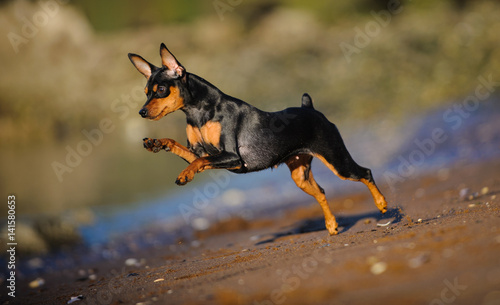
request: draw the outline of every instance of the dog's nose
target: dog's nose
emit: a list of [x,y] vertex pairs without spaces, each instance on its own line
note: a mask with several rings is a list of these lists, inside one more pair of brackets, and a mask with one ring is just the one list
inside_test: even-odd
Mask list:
[[142,108],[139,112],[139,113],[144,119],[148,114],[148,112],[146,108]]

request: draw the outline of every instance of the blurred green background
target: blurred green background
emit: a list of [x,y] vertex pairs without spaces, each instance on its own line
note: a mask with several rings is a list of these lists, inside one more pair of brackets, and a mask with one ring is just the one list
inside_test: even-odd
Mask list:
[[[137,113],[145,99],[142,92],[145,80],[128,61],[127,52],[137,53],[159,66],[159,44],[164,42],[188,71],[202,76],[228,94],[237,97],[268,111],[299,105],[302,93],[307,92],[313,97],[316,107],[344,130],[351,128],[371,128],[383,121],[397,127],[416,114],[429,111],[474,92],[478,75],[495,75],[500,69],[500,3],[496,1],[401,1],[361,0],[339,1],[301,0],[284,1],[274,0],[158,1],[67,1],[44,0],[36,1],[0,1],[0,68],[0,194],[16,194],[18,215],[57,214],[69,209],[82,209],[97,205],[129,204],[155,197],[173,187],[176,176],[186,165],[174,155],[146,153],[142,147],[142,137],[169,137],[185,143],[185,117],[180,111],[157,122],[144,121]],[[100,137],[96,135],[103,121],[113,125]],[[95,145],[87,146],[86,132],[94,135]],[[79,159],[70,153],[80,149],[87,154]],[[348,57],[341,47],[349,45],[352,52]],[[396,11],[388,12],[388,4]]]

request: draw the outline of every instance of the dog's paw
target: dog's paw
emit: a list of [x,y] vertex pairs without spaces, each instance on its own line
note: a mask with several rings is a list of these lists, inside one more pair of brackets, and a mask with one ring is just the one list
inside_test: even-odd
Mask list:
[[387,208],[387,203],[384,197],[382,195],[382,197],[378,199],[375,203],[378,208],[382,214],[384,214],[386,213],[388,209]]
[[144,138],[143,141],[143,145],[148,151],[156,153],[162,150],[170,151],[168,150],[170,150],[168,146],[160,140],[158,139]]
[[146,150],[150,151],[155,153],[161,150],[161,144],[157,139],[145,138],[143,140],[143,145]]
[[339,234],[338,233],[338,229],[337,231],[338,225],[335,219],[333,218],[334,219],[330,219],[326,220],[325,224],[330,236]]
[[336,229],[332,230],[329,230],[329,234],[330,236],[337,235],[338,235],[338,230]]
[[178,185],[184,185],[193,180],[196,173],[195,169],[194,171],[192,167],[193,166],[189,166],[181,172],[177,178],[175,182]]
[[190,171],[184,170],[177,178],[175,182],[178,185],[186,185],[186,184],[194,179],[194,172]]

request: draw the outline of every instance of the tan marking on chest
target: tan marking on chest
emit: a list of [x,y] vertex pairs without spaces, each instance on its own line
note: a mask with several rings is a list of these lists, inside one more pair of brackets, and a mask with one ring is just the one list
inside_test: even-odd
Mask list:
[[186,128],[187,138],[192,147],[197,144],[208,144],[212,145],[217,148],[219,148],[221,133],[221,126],[220,122],[209,121],[205,125],[200,128],[192,126],[188,124]]
[[218,122],[208,121],[205,125],[201,127],[201,132],[204,142],[213,145],[214,147],[219,148],[221,133],[221,126],[220,122]]
[[193,126],[188,124],[186,128],[187,138],[192,147],[197,144],[201,144],[202,142],[202,135],[199,128]]

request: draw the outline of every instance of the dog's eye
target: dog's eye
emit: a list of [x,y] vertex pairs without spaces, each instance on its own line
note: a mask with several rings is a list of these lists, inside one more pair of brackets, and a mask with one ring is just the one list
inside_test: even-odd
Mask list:
[[157,93],[158,92],[160,94],[164,94],[166,91],[166,87],[164,86],[159,86],[158,89]]

